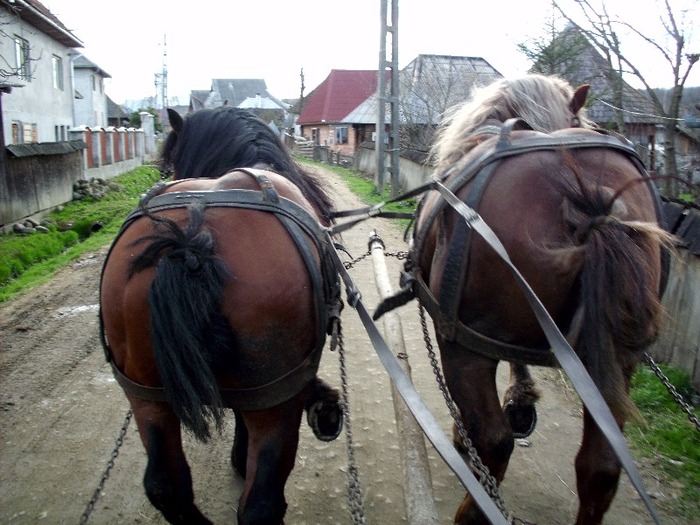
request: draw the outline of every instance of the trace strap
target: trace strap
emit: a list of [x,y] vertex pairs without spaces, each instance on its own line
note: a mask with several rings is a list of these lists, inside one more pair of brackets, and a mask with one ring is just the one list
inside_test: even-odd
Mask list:
[[[455,473],[481,510],[492,524],[509,525],[506,519],[446,436],[416,390],[411,381],[378,330],[369,313],[362,302],[360,293],[338,255],[337,250],[330,250],[332,259],[346,287],[347,301],[357,312],[363,323],[378,356],[408,407],[430,441],[451,470]],[[329,234],[329,242],[333,243]]]
[[465,204],[441,183],[437,182],[436,188],[450,205],[462,216],[470,227],[475,231],[490,245],[509,267],[531,306],[539,322],[557,360],[568,376],[584,404],[600,429],[604,434],[617,455],[622,465],[657,525],[661,522],[644,487],[639,473],[635,465],[624,438],[608,406],[577,355],[559,330],[547,311],[518,270],[511,261],[505,248],[491,228],[486,224],[477,212]]

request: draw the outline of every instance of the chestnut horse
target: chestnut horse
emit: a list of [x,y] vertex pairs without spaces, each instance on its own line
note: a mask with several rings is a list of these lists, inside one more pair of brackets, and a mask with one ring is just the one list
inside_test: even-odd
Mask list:
[[193,113],[184,119],[170,111],[172,130],[162,150],[162,168],[175,171],[175,182],[155,186],[126,221],[104,264],[100,293],[100,309],[106,355],[131,405],[148,459],[144,480],[146,495],[170,523],[187,524],[210,523],[194,503],[192,480],[181,442],[181,424],[205,443],[214,428],[222,428],[225,407],[235,410],[235,436],[231,458],[234,469],[246,479],[237,510],[239,524],[281,524],[286,508],[284,488],[295,461],[303,409],[320,439],[335,439],[343,423],[337,393],[316,377],[329,321],[338,305],[338,281],[328,257],[328,237],[323,226],[331,225],[332,204],[319,183],[296,165],[280,140],[266,124],[244,110],[225,107]]
[[[660,297],[664,283],[664,255],[669,238],[660,227],[656,193],[630,145],[618,137],[595,131],[583,108],[588,86],[576,90],[556,77],[529,75],[519,79],[499,81],[476,92],[472,100],[462,105],[441,127],[433,151],[437,177],[465,203],[477,211],[501,241],[516,266],[574,348],[610,408],[620,429],[635,410],[628,394],[630,378],[642,351],[657,337],[662,317]],[[508,266],[481,237],[471,232],[464,219],[434,190],[425,194],[420,205],[408,267],[417,281],[417,292],[433,319],[446,383],[474,447],[498,483],[503,480],[514,445],[514,432],[527,432],[531,425],[532,407],[539,395],[526,368],[528,364],[551,366],[557,365],[541,327]],[[577,525],[601,523],[616,491],[622,465],[586,408],[583,417],[583,439],[575,462],[579,503]],[[496,370],[500,359],[512,362],[511,384],[502,407],[496,387]],[[456,514],[455,523],[484,523],[486,519],[467,494]]]

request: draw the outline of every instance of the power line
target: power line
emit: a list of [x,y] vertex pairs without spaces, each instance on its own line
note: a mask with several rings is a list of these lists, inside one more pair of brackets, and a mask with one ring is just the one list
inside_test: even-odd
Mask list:
[[605,101],[601,99],[598,99],[599,102],[615,110],[625,113],[637,116],[651,117],[663,120],[670,120],[678,122],[684,122],[685,119],[668,117],[653,114],[634,111],[618,107]]

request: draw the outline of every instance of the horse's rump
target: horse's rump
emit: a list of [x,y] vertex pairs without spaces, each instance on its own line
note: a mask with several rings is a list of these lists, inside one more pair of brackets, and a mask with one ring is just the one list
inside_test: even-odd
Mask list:
[[[618,250],[618,260],[602,262],[592,275],[599,279],[613,279],[627,286],[650,287],[642,293],[658,298],[660,253],[657,238],[635,233],[634,226],[657,225],[656,204],[648,181],[624,151],[600,146],[585,146],[585,140],[596,140],[598,133],[585,130],[563,130],[549,135],[528,131],[513,132],[511,139],[514,146],[523,139],[536,140],[546,137],[581,142],[584,148],[573,143],[566,146],[528,149],[514,156],[503,156],[500,160],[482,162],[483,169],[469,170],[470,162],[483,159],[498,151],[498,137],[487,140],[468,153],[445,183],[465,202],[475,209],[501,240],[513,261],[565,334],[568,330],[581,303],[581,271],[587,262],[605,257],[614,241],[602,237],[604,231],[615,231],[640,253],[628,257]],[[424,280],[440,304],[440,315],[453,315],[474,330],[490,338],[513,345],[546,350],[546,341],[532,310],[505,263],[478,235],[471,233],[461,217],[442,202],[434,192],[426,197],[417,227],[416,259]],[[610,272],[629,262],[632,269],[638,262],[649,266],[634,272],[642,281],[632,284],[626,275],[611,276]],[[648,333],[649,317],[658,317],[656,312],[636,321]],[[588,286],[609,287],[611,283],[589,282]],[[612,307],[605,314],[619,316]]]
[[[205,207],[192,205],[200,194],[210,201],[228,197],[227,190],[243,190],[264,204],[260,188],[250,175],[238,171],[217,179],[192,179],[172,184],[161,193],[162,199],[172,198],[173,205],[131,220],[112,248],[105,266],[102,289],[102,313],[111,356],[117,369],[134,382],[151,387],[164,386],[172,405],[183,404],[183,380],[209,370],[224,394],[224,404],[238,408],[259,409],[274,405],[296,394],[315,375],[326,328],[324,320],[332,291],[322,268],[321,231],[312,208],[293,184],[273,173],[265,172],[286,208],[272,204],[268,207],[241,206],[223,201]],[[156,358],[150,334],[182,346],[180,354],[192,354],[187,348],[198,344],[205,348],[203,364],[192,361],[183,371],[177,363],[168,371]],[[259,390],[263,385],[273,385],[291,372],[289,382]],[[214,392],[203,404],[222,404]],[[213,382],[201,378],[200,386]],[[285,216],[281,219],[274,213],[276,209]],[[158,354],[171,354],[172,348]],[[297,217],[305,224],[299,227]]]

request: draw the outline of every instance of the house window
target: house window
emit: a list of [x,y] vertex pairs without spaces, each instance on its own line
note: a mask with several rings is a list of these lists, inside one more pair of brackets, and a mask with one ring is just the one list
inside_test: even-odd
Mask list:
[[16,35],[14,36],[15,45],[16,73],[19,79],[29,81],[31,80],[30,57],[30,50],[28,41]]
[[53,84],[54,88],[63,91],[64,87],[63,68],[63,63],[62,58],[55,55],[52,56],[53,78]]
[[312,128],[312,142],[316,145],[320,145],[320,132],[318,128]]
[[18,144],[22,143],[22,125],[20,121],[12,121],[12,144]]
[[65,141],[66,139],[66,126],[62,125],[58,126],[55,126],[55,140],[56,142]]
[[38,129],[36,124],[25,123],[23,126],[23,132],[22,143],[34,143],[38,142]]
[[348,126],[343,127],[336,127],[335,130],[336,135],[335,140],[336,144],[348,144]]
[[96,91],[96,85],[95,76],[93,75],[91,76],[92,86],[92,90],[95,91]]

